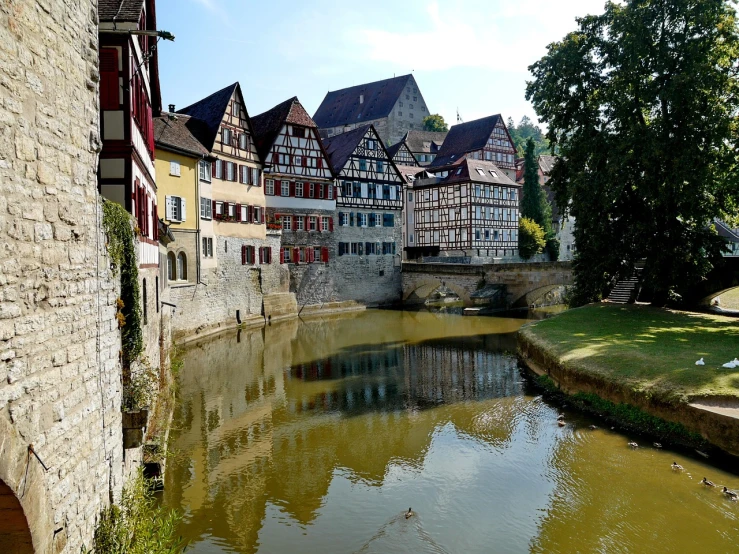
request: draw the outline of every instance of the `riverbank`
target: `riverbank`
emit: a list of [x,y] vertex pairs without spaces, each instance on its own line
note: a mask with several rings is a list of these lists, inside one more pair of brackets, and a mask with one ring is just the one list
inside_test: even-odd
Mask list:
[[[617,406],[627,404],[649,415],[684,427],[687,434],[697,434],[713,445],[733,455],[739,455],[739,369],[725,369],[721,365],[739,356],[739,326],[735,319],[714,315],[670,311],[643,306],[596,304],[568,311],[553,318],[527,325],[518,334],[518,348],[520,357],[531,370],[540,375],[547,375],[561,392],[582,397],[600,398]],[[699,358],[704,358],[705,366],[694,365]]]

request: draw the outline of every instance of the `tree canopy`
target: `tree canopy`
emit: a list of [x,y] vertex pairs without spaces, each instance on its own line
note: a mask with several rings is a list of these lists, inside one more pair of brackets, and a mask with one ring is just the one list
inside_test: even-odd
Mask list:
[[535,155],[550,154],[550,149],[549,144],[543,132],[540,127],[535,125],[528,116],[524,116],[517,126],[509,116],[507,123],[508,130],[514,143],[519,158],[524,157],[525,153],[525,147],[527,140],[532,139],[535,145]]
[[555,237],[552,226],[552,209],[545,191],[542,187],[539,178],[539,168],[538,157],[535,152],[536,146],[533,138],[529,138],[525,143],[524,166],[524,181],[521,205],[521,216],[530,219],[540,226],[543,231],[549,252],[553,260],[557,259],[559,251],[559,244]]
[[534,221],[525,217],[521,217],[519,221],[519,252],[521,257],[526,260],[542,252],[546,244],[546,240],[545,233],[541,226]]
[[438,114],[431,114],[433,115],[426,116],[423,120],[423,128],[425,131],[438,132],[447,132],[449,129],[447,124],[442,116]]
[[736,213],[739,197],[736,140],[739,99],[737,83],[739,44],[736,16],[731,0],[628,0],[624,3],[607,2],[604,14],[577,19],[579,28],[548,47],[548,54],[529,68],[535,79],[527,85],[527,99],[531,100],[541,121],[548,125],[547,137],[561,157],[551,173],[548,184],[555,191],[557,206],[568,207],[577,222],[574,233],[577,249],[574,263],[577,302],[596,301],[615,279],[630,276],[637,261],[645,263],[642,276],[656,303],[663,303],[674,293],[704,277],[718,261],[724,244],[712,228],[712,219]]

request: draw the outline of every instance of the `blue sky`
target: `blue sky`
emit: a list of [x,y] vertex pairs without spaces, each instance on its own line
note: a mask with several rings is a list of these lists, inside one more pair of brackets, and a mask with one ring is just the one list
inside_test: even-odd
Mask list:
[[530,78],[527,67],[546,53],[546,46],[575,28],[575,16],[602,12],[605,0],[369,0],[351,2],[334,0],[157,0],[158,27],[176,34],[176,42],[159,42],[160,76],[164,107],[173,102],[179,109],[237,80],[241,83],[248,112],[253,116],[296,94],[312,116],[327,91],[413,72],[430,110],[442,114],[449,123],[455,123],[457,108],[465,122],[499,112],[518,121],[524,114],[535,119],[534,110],[525,99],[526,80]]

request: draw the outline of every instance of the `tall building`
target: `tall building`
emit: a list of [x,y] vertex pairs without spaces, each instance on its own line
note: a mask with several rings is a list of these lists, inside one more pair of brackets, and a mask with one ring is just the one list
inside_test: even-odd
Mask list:
[[385,145],[397,144],[409,130],[421,130],[423,120],[430,112],[413,75],[410,74],[329,92],[314,115],[314,120],[324,139],[372,123]]

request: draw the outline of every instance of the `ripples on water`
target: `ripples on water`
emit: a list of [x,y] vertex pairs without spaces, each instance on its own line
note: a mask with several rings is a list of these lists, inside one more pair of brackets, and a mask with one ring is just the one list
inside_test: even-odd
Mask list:
[[[717,490],[705,489],[698,483],[703,476],[730,487],[739,486],[739,479],[699,461],[651,448],[627,449],[628,437],[608,430],[589,430],[590,419],[567,413],[567,427],[557,426],[557,410],[527,388],[512,353],[521,319],[479,318],[440,314],[373,311],[353,316],[278,324],[266,329],[227,335],[201,344],[187,351],[171,447],[178,453],[169,462],[164,502],[186,514],[181,533],[192,542],[191,552],[458,553],[497,552],[731,552],[739,532],[739,504],[726,501]],[[686,473],[676,474],[669,469],[673,458],[686,467]],[[407,520],[402,515],[410,505],[418,515]]]

